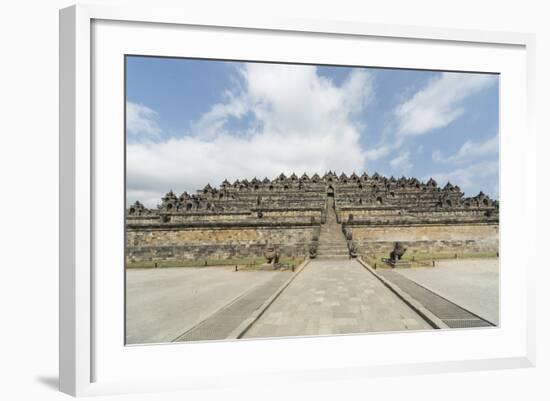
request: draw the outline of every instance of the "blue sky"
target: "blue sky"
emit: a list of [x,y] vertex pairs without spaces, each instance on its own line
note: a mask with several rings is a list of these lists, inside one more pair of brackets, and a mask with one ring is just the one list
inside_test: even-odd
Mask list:
[[424,181],[432,177],[443,186],[448,181],[461,187],[468,197],[481,190],[498,199],[498,75],[408,70],[233,62],[132,56],[126,58],[127,154],[127,203],[139,200],[153,208],[167,190],[191,192],[207,184],[219,185],[224,178],[230,179],[274,177],[281,173],[322,173],[326,171],[379,173],[390,176],[414,176]]

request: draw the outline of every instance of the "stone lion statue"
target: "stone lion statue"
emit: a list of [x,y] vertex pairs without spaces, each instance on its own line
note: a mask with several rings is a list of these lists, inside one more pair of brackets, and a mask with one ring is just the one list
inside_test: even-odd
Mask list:
[[402,256],[403,256],[407,249],[407,248],[403,246],[403,244],[399,242],[395,242],[393,250],[390,253],[390,259],[394,261],[401,260]]
[[268,245],[265,250],[264,252],[264,256],[267,260],[267,263],[271,264],[271,263],[275,264],[279,263],[280,254],[279,253],[274,246],[270,245]]
[[349,254],[350,258],[356,258],[358,255],[358,249],[356,245],[353,241],[349,240],[348,243]]
[[347,241],[351,241],[353,238],[353,234],[351,229],[350,228],[346,228],[342,231],[344,231],[344,235]]
[[317,248],[318,250],[317,244],[316,242],[312,242],[309,246],[309,257],[312,259],[317,257]]

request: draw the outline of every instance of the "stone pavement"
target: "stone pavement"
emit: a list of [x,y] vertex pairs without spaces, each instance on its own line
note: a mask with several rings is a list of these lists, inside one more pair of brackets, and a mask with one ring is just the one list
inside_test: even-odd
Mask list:
[[232,267],[205,267],[197,268],[127,269],[126,274],[126,344],[136,344],[170,342],[251,289],[262,285],[278,275],[289,277],[287,272],[261,271],[244,271],[234,272]]
[[345,259],[312,260],[306,267],[279,296],[249,330],[244,334],[243,338],[318,335],[408,330],[427,330],[432,328],[426,322],[355,260]]
[[485,319],[496,325],[499,325],[499,258],[485,258],[483,259],[469,259],[447,260],[438,261],[435,268],[422,268],[400,269],[399,273],[408,278]]
[[266,302],[285,282],[291,278],[294,273],[287,271],[280,271],[262,284],[257,285],[239,297],[228,305],[212,315],[201,323],[174,340],[176,342],[194,341],[217,340],[227,339],[240,325]]
[[491,323],[481,319],[467,310],[411,280],[398,272],[406,269],[392,269],[382,268],[376,272],[390,282],[392,286],[396,285],[403,291],[419,303],[425,308],[442,321],[450,328],[490,327]]

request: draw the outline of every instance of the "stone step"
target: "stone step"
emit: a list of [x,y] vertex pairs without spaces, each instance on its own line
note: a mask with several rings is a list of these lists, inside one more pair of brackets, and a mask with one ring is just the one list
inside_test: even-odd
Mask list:
[[331,243],[329,244],[318,244],[318,249],[347,249],[347,243]]
[[327,253],[332,252],[346,252],[348,251],[348,247],[346,246],[340,246],[336,247],[332,247],[320,248],[322,247],[317,248],[317,252],[319,253],[323,252]]
[[344,258],[349,257],[349,253],[328,253],[326,254],[317,254],[317,257],[320,258]]
[[349,257],[349,255],[347,254],[343,255],[337,254],[329,254],[327,255],[317,255],[316,259],[348,259]]
[[329,238],[344,238],[344,237],[343,233],[339,232],[337,233],[320,233],[320,238],[318,239]]
[[320,242],[318,243],[318,247],[339,247],[337,246],[343,247],[347,247],[347,243],[344,241],[333,241],[329,242]]
[[323,259],[349,259],[349,252],[346,240],[343,233],[341,224],[337,223],[335,213],[333,209],[327,210],[327,218],[325,223],[321,226],[317,251],[317,257]]
[[343,249],[339,250],[329,250],[319,251],[318,249],[317,254],[320,255],[326,255],[335,254],[342,255],[346,255],[350,252],[346,249]]

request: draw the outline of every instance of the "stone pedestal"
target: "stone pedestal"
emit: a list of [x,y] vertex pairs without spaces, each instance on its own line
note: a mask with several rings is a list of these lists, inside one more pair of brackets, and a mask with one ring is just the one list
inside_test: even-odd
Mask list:
[[402,268],[410,268],[411,266],[411,265],[410,261],[406,260],[394,260],[390,259],[389,261],[388,259],[388,264],[393,268],[399,267]]

